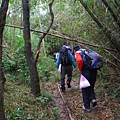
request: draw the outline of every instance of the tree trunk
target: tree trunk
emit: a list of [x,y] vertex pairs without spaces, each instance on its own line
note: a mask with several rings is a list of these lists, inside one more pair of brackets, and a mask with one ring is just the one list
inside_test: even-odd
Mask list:
[[24,30],[23,30],[25,45],[25,53],[26,59],[28,63],[30,74],[31,90],[32,94],[36,96],[38,96],[40,93],[40,89],[39,80],[36,64],[36,60],[33,55],[33,53],[31,49],[30,33],[30,29],[29,14],[29,0],[22,0],[23,10],[23,14]]
[[104,26],[106,25],[103,25],[91,11],[88,7],[86,3],[83,2],[83,0],[79,0],[85,9],[93,19],[103,31],[109,39],[110,41],[116,49],[120,52],[120,38],[119,34],[116,34],[108,28],[106,27]]
[[2,0],[0,11],[0,120],[6,120],[5,116],[4,103],[4,84],[6,80],[3,73],[2,66],[2,49],[3,35],[4,25],[5,27],[6,13],[7,13],[9,0]]

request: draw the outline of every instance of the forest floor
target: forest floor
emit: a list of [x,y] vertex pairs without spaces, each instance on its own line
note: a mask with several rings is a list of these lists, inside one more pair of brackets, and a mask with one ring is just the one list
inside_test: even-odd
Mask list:
[[32,95],[34,94],[31,94],[30,87],[28,84],[23,83],[23,80],[14,80],[13,78],[9,77],[7,79],[5,86],[4,98],[6,117],[7,115],[7,120],[120,120],[120,96],[119,98],[120,90],[119,83],[120,81],[118,76],[109,77],[108,75],[105,79],[103,75],[102,78],[98,76],[95,87],[95,91],[97,100],[97,106],[94,107],[90,113],[85,112],[82,108],[83,102],[82,103],[82,98],[81,89],[79,89],[79,73],[74,73],[73,76],[71,83],[71,88],[67,88],[67,85],[66,88],[66,92],[62,93],[60,89],[60,80],[58,80],[59,76],[59,74],[55,74],[53,75],[54,79],[46,81],[42,81],[40,82],[41,92],[41,96],[37,97],[37,98]]
[[58,81],[56,82],[46,82],[42,83],[42,85],[47,91],[48,92],[52,94],[55,105],[60,112],[58,116],[57,114],[57,119],[60,120],[120,120],[120,99],[112,99],[109,94],[106,93],[101,91],[103,93],[99,94],[99,90],[96,89],[99,89],[99,83],[96,83],[96,87],[95,89],[97,100],[97,106],[94,107],[90,113],[86,112],[82,109],[83,102],[82,101],[81,91],[79,88],[79,82],[73,79],[71,82],[71,88],[67,88],[67,85],[66,88],[66,92],[64,93],[60,91],[60,85]]

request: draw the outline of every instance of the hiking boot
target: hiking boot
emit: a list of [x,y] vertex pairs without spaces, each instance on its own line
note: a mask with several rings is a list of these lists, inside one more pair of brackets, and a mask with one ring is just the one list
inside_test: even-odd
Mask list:
[[67,81],[67,84],[68,88],[71,88],[70,82]]
[[83,105],[83,110],[85,110],[87,112],[91,112],[91,109],[84,108],[86,107]]
[[67,84],[69,89],[70,87],[71,89],[71,85],[69,84]]
[[65,90],[65,87],[61,87],[61,91],[63,92],[67,92]]
[[67,91],[63,90],[61,91],[64,93]]
[[90,102],[92,103],[92,107],[95,107],[97,104],[96,100],[94,99]]

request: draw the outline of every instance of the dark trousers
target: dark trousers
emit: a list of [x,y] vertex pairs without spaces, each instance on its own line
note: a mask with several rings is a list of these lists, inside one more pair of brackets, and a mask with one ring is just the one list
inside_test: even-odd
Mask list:
[[97,70],[84,70],[86,71],[82,72],[82,76],[83,74],[88,80],[91,86],[86,88],[83,88],[82,91],[83,100],[85,108],[90,109],[90,104],[91,100],[96,99],[94,90],[95,82],[96,82]]
[[67,80],[70,84],[72,77],[72,65],[68,65],[66,66],[61,66],[61,87],[64,91],[65,89],[65,75],[67,75]]

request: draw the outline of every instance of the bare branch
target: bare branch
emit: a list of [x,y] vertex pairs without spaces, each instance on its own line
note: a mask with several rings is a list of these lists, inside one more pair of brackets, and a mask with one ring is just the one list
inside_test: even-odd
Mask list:
[[72,117],[71,112],[67,104],[67,103],[62,94],[58,83],[57,82],[58,89],[62,99],[65,105],[69,115],[70,120],[74,120]]
[[37,50],[41,48],[40,47],[42,40],[47,34],[52,26],[54,19],[54,15],[52,9],[52,7],[54,0],[52,0],[52,1],[49,5],[50,12],[51,18],[51,22],[48,28],[45,33],[44,32],[42,36],[41,36],[39,41],[38,44]]
[[45,33],[44,32],[42,36],[41,36],[39,41],[38,44],[36,52],[36,56],[34,57],[35,59],[36,62],[39,56],[39,53],[41,53],[37,51],[40,51],[40,46],[42,42],[42,41],[45,37],[49,31],[52,26],[54,19],[54,15],[52,9],[52,7],[54,0],[52,0],[52,1],[49,5],[50,12],[51,18],[51,22],[48,28]]

